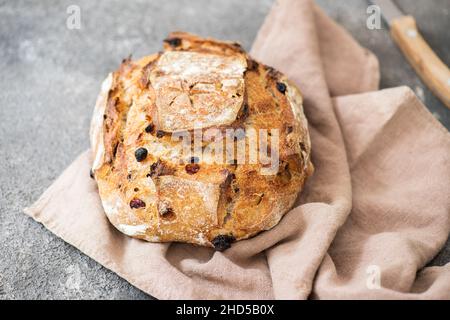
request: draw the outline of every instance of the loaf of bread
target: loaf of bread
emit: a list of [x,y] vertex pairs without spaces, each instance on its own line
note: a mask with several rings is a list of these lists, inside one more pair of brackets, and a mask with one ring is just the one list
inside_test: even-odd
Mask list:
[[225,42],[181,32],[174,32],[164,42],[164,51],[137,60],[125,59],[117,70],[104,79],[95,107],[90,132],[93,161],[91,175],[95,178],[104,210],[111,223],[120,231],[130,236],[153,242],[183,242],[212,247],[221,251],[230,247],[232,242],[250,237],[275,226],[292,207],[308,176],[312,174],[313,168],[310,158],[311,150],[307,122],[303,112],[302,97],[298,89],[281,73],[252,59],[237,43]]

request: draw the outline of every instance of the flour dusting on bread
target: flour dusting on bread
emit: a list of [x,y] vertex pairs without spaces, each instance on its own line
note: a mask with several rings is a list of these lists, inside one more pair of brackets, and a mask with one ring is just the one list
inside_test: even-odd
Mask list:
[[195,52],[177,51],[168,51],[161,55],[150,75],[150,82],[156,92],[156,104],[158,116],[157,118],[160,129],[169,132],[193,129],[195,123],[200,129],[219,125],[226,125],[231,123],[235,120],[243,102],[244,86],[243,74],[246,68],[246,59],[241,56],[228,56]]

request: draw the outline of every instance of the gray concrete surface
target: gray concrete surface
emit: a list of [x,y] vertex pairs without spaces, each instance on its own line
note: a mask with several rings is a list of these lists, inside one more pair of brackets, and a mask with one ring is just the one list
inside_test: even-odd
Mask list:
[[[192,0],[168,1],[90,1],[86,0],[54,1],[0,1],[0,152],[0,299],[87,299],[91,298],[110,299],[146,299],[151,298],[53,235],[42,226],[24,215],[22,209],[33,202],[80,152],[88,147],[88,127],[93,105],[102,79],[108,72],[116,67],[121,59],[132,53],[137,57],[159,50],[162,40],[169,31],[180,29],[220,38],[239,40],[248,50],[273,0],[227,1]],[[450,112],[425,88],[390,40],[386,29],[371,32],[365,26],[367,4],[362,0],[318,0],[319,4],[361,42],[379,56],[382,70],[382,88],[407,84],[413,88],[446,127],[450,129]],[[418,1],[398,0],[401,7],[416,16],[423,34],[446,63],[450,64],[450,0]],[[66,28],[67,6],[77,4],[81,9],[81,30],[70,30]],[[450,243],[432,263],[440,266],[450,261]]]

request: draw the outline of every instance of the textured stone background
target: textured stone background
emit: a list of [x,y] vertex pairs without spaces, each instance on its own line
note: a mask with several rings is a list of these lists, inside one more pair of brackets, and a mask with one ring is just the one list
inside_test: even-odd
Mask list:
[[[86,0],[56,1],[10,1],[0,1],[0,143],[0,298],[15,299],[69,298],[146,299],[151,298],[53,235],[42,226],[24,215],[22,209],[33,202],[77,155],[88,147],[88,127],[94,103],[101,81],[109,71],[115,69],[120,61],[131,53],[137,57],[159,50],[163,39],[171,30],[184,30],[225,39],[239,40],[248,50],[273,0],[221,1],[197,0],[157,1],[90,1]],[[390,40],[387,29],[372,31],[365,28],[367,3],[361,0],[319,0],[318,2],[326,11],[380,58],[382,74],[382,88],[409,84],[446,127],[450,129],[450,112],[425,88]],[[397,0],[404,10],[416,16],[422,33],[446,64],[450,65],[450,0],[417,1],[413,0]],[[73,3],[81,7],[81,30],[66,29],[67,7]],[[441,265],[450,261],[450,243],[432,263]]]

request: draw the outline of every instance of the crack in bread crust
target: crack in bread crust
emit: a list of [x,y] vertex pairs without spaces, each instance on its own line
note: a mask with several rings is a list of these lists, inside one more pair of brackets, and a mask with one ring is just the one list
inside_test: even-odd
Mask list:
[[[116,228],[127,235],[153,242],[177,241],[209,246],[226,241],[245,239],[275,226],[286,212],[291,209],[307,178],[312,174],[311,147],[306,119],[303,112],[302,97],[298,89],[281,73],[250,58],[238,44],[203,38],[183,32],[169,34],[164,43],[164,52],[148,56],[138,60],[125,59],[119,69],[105,79],[95,107],[90,130],[91,145],[94,155],[93,171],[106,215]],[[195,121],[202,130],[217,128],[225,132],[227,128],[258,129],[277,129],[279,133],[279,172],[269,175],[261,174],[264,163],[210,163],[205,160],[185,159],[182,142],[171,139],[172,132],[184,132],[192,137]],[[245,135],[234,142],[244,144],[248,156],[249,138]]]

